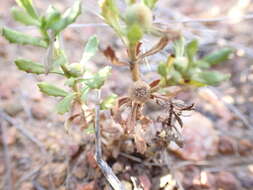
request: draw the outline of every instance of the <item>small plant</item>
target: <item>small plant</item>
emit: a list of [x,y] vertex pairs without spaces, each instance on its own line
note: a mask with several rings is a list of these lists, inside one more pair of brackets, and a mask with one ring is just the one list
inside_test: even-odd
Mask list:
[[[126,1],[127,7],[123,13],[120,12],[114,0],[104,0],[100,2],[101,12],[104,22],[111,26],[126,48],[128,60],[124,62],[119,59],[111,46],[102,51],[112,64],[122,66],[129,66],[133,83],[129,84],[128,95],[122,97],[112,94],[103,100],[100,100],[100,90],[110,74],[111,67],[107,66],[93,73],[87,69],[86,64],[95,55],[98,48],[98,40],[96,36],[90,37],[84,48],[82,59],[77,63],[70,63],[60,43],[61,33],[64,29],[74,22],[81,13],[81,1],[75,1],[72,7],[62,14],[54,6],[49,6],[44,15],[40,15],[33,5],[32,0],[16,0],[18,6],[12,9],[13,18],[22,24],[35,26],[40,31],[40,36],[35,37],[4,27],[1,34],[11,43],[36,46],[46,49],[44,64],[21,58],[14,61],[19,69],[28,73],[38,74],[53,74],[60,75],[65,81],[65,90],[47,82],[39,82],[38,86],[41,92],[49,96],[62,97],[56,106],[57,113],[63,114],[71,111],[76,104],[80,105],[80,112],[67,118],[64,126],[68,129],[73,119],[77,117],[81,118],[86,129],[96,127],[96,139],[97,145],[96,158],[99,166],[114,189],[124,189],[109,167],[102,159],[100,133],[106,133],[105,127],[100,131],[100,110],[111,110],[112,122],[120,124],[122,130],[117,139],[112,139],[113,143],[128,140],[134,141],[136,151],[144,155],[148,149],[148,145],[159,142],[167,144],[171,141],[175,141],[180,147],[184,144],[177,126],[184,127],[180,117],[182,112],[193,110],[193,104],[187,105],[172,98],[179,92],[170,92],[167,87],[177,86],[183,89],[193,88],[210,85],[218,85],[230,76],[210,69],[214,65],[226,61],[233,50],[229,48],[225,48],[201,58],[198,57],[198,41],[194,40],[187,42],[180,32],[171,29],[163,30],[153,24],[153,9],[158,0],[143,0],[139,2],[132,0]],[[173,42],[173,48],[167,56],[157,64],[157,71],[160,77],[153,81],[147,81],[141,74],[139,68],[146,57],[156,54],[163,50],[169,42]],[[153,102],[163,109],[165,114],[154,119],[143,113],[143,108],[147,102]],[[158,38],[157,44],[145,53],[141,51],[144,35],[152,35]],[[150,140],[145,139],[145,131],[155,123],[160,123],[163,128],[157,130],[156,135]],[[87,102],[87,94],[91,91],[97,91],[97,100],[95,108]],[[127,118],[121,115],[127,111]]]

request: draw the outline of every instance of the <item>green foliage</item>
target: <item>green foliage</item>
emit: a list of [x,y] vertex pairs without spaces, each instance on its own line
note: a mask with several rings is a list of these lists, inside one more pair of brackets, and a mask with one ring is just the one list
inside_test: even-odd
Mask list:
[[40,91],[47,95],[52,96],[57,96],[55,97],[61,96],[59,97],[64,97],[68,95],[68,93],[64,90],[51,84],[44,82],[40,82],[42,83],[38,83],[38,88],[39,86]]
[[[47,24],[45,25],[49,28],[53,30],[55,35],[56,35],[63,30],[69,25],[73,23],[81,13],[81,2],[78,0],[77,2],[76,0],[72,7],[67,10],[66,11],[62,16],[62,17],[59,18],[59,16],[57,12],[57,10],[53,9],[50,12],[48,19],[46,19]],[[50,16],[51,14],[51,18]]]
[[89,38],[87,44],[85,46],[81,61],[81,64],[84,64],[93,57],[96,53],[98,49],[98,46],[99,42],[96,36],[93,36]]
[[59,114],[63,114],[69,111],[71,106],[71,104],[76,95],[75,93],[70,93],[66,96],[59,102],[58,103],[56,106],[56,109]]
[[29,73],[40,74],[44,74],[45,72],[44,66],[42,65],[29,60],[23,59],[19,59],[15,60],[15,63],[19,70],[25,71],[25,72]]
[[143,3],[147,6],[152,9],[156,6],[154,5],[159,1],[157,0],[142,0]]
[[115,94],[111,94],[111,95],[105,98],[100,105],[100,109],[103,110],[111,109],[115,104],[116,102],[116,100],[118,96]]
[[34,8],[32,0],[16,0],[17,4],[21,7],[33,18],[37,20],[39,19],[39,17],[35,8]]
[[111,71],[111,67],[107,66],[101,69],[96,73],[92,75],[92,76],[88,78],[83,80],[83,81],[89,88],[94,89],[99,89],[103,86],[105,81],[109,76]]
[[22,10],[17,7],[13,7],[11,10],[12,16],[15,20],[25,25],[29,25],[40,26],[40,21],[37,19],[35,19],[28,14],[23,10]]
[[33,37],[29,35],[13,30],[5,27],[2,31],[2,35],[11,43],[16,43],[22,45],[32,45],[41,47],[46,48],[48,46],[46,41],[42,38],[38,37]]
[[173,51],[174,49],[175,59],[172,64],[161,63],[158,67],[158,72],[161,76],[164,84],[168,85],[187,84],[199,87],[199,86],[214,85],[218,85],[223,81],[229,78],[229,74],[223,74],[219,72],[208,70],[211,66],[222,62],[228,60],[229,56],[233,51],[231,48],[225,48],[206,56],[202,59],[197,59],[198,43],[195,39],[186,44],[184,38],[180,38],[180,39],[174,42]]
[[103,0],[100,5],[101,9],[101,14],[103,17],[106,23],[110,25],[118,34],[119,35],[121,36],[123,32],[120,24],[120,16],[118,8],[115,2],[115,0]]
[[127,37],[131,46],[136,45],[139,40],[141,40],[141,39],[143,36],[143,32],[140,26],[136,24],[134,24],[130,26],[129,25],[127,33]]
[[229,56],[234,50],[231,48],[223,48],[223,49],[216,51],[204,57],[203,60],[207,62],[210,66],[217,64],[218,64],[227,60],[228,60]]

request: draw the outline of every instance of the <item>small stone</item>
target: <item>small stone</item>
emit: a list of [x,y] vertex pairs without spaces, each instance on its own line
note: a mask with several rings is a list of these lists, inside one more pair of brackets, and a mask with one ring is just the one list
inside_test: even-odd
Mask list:
[[242,189],[240,182],[235,178],[235,176],[228,172],[225,172],[223,171],[219,173],[216,177],[217,177],[216,180],[217,189],[230,190],[235,190]]
[[238,145],[239,152],[240,154],[246,156],[244,155],[248,155],[252,153],[253,149],[253,144],[250,140],[246,139],[242,139],[241,141],[240,139],[239,146]]
[[57,187],[59,187],[65,180],[67,173],[67,166],[63,163],[53,163],[46,165],[42,170],[40,176],[38,177],[38,181],[40,184],[41,185],[46,188],[49,188],[49,183],[50,185],[49,178],[49,174],[51,173],[53,180],[54,185]]
[[87,174],[86,170],[87,170],[85,166],[83,165],[78,165],[78,166],[74,168],[73,173],[73,174],[76,178],[80,180],[84,178]]
[[18,114],[23,111],[23,106],[19,103],[16,101],[11,100],[13,101],[9,102],[8,102],[3,105],[4,109],[4,110],[8,115],[12,116],[12,117],[17,115]]
[[220,137],[218,147],[219,152],[223,154],[233,154],[234,152],[234,146],[236,142],[231,138],[229,137]]
[[35,119],[40,120],[46,119],[49,113],[48,112],[45,107],[46,106],[44,106],[41,104],[36,104],[32,106],[31,110],[32,114]]

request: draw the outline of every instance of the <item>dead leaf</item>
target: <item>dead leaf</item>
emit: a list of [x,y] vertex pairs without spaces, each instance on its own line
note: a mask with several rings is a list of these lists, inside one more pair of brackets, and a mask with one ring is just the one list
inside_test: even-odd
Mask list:
[[166,36],[162,37],[156,45],[146,52],[141,55],[136,59],[141,60],[144,58],[144,57],[153,55],[154,54],[160,51],[168,44],[169,40],[170,39]]
[[120,66],[124,66],[129,64],[128,63],[120,61],[119,60],[116,55],[113,49],[109,46],[103,51],[103,53],[105,56],[106,57],[110,60],[112,64]]

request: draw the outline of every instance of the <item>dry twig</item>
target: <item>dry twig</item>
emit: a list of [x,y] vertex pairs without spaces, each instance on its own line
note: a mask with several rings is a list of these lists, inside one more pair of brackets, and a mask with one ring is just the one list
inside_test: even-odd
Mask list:
[[97,99],[95,107],[95,127],[96,145],[96,151],[95,158],[102,172],[111,186],[115,189],[113,190],[125,190],[124,186],[123,186],[119,180],[113,172],[109,165],[102,159],[102,149],[100,131],[100,103],[101,91],[99,90],[97,90]]

